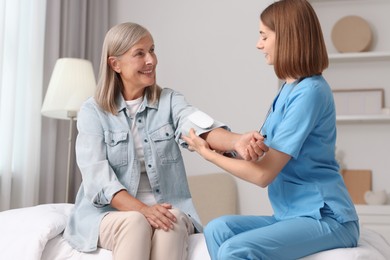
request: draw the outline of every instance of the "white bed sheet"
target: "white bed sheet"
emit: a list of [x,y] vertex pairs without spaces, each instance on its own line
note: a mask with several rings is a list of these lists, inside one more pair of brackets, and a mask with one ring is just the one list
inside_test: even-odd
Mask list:
[[[112,260],[111,251],[100,249],[93,253],[82,253],[72,249],[69,245],[62,237],[62,231],[64,230],[68,216],[73,205],[71,204],[46,204],[33,207],[24,208],[0,212],[0,259],[5,260],[11,259],[28,260]],[[362,229],[358,248],[337,249],[321,252],[301,259],[304,260],[361,260],[365,259],[374,260],[390,260],[390,246],[382,236],[375,232],[367,229]],[[189,246],[189,260],[209,260],[210,258],[208,254],[203,234],[190,235]]]
[[354,248],[342,248],[325,251],[321,252],[302,258],[301,260],[390,260],[390,246],[384,238],[379,234],[369,229],[361,228],[360,241],[359,239],[358,247]]
[[[68,243],[59,235],[48,242],[43,252],[41,260],[66,260],[70,259],[75,260],[112,260],[112,256],[111,251],[100,248],[94,253],[81,253],[76,250],[72,249]],[[188,260],[210,260],[210,258],[206,246],[203,234],[195,234],[190,236],[189,241],[189,249]]]
[[[390,248],[382,238],[377,236],[379,235],[372,230],[363,229],[362,236],[358,248],[335,249],[318,253],[300,259],[302,260],[386,260],[390,259]],[[68,259],[77,260],[112,260],[112,256],[110,251],[103,249],[98,249],[95,253],[89,254],[81,253],[71,248],[67,242],[59,235],[48,242],[43,252],[41,260],[64,260]],[[203,234],[195,234],[190,237],[189,244],[189,256],[188,260],[210,260],[207,250]]]

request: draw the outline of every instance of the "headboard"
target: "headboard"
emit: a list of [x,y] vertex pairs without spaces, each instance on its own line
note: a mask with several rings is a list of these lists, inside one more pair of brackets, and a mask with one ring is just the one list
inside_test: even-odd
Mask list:
[[222,215],[234,214],[238,214],[237,205],[237,188],[235,180],[232,176],[227,173],[211,173],[213,174],[196,175],[188,176],[189,185],[194,203],[203,225],[205,226],[212,219]]

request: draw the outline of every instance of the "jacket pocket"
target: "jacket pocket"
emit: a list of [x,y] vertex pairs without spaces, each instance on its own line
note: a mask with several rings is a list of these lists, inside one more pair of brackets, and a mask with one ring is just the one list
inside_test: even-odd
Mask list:
[[119,132],[105,131],[104,134],[105,141],[107,149],[107,157],[109,162],[112,167],[115,167],[125,165],[128,163],[128,132],[124,131],[123,132]]
[[169,124],[167,124],[154,131],[149,135],[154,144],[156,149],[156,152],[161,161],[162,164],[166,164],[176,162],[181,156],[180,150],[175,140],[175,133],[173,127]]

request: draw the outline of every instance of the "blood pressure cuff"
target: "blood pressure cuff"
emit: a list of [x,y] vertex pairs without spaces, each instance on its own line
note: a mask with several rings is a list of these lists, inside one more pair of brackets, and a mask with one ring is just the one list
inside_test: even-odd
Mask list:
[[[186,135],[188,135],[191,128],[193,128],[198,136],[202,134],[210,131],[216,128],[220,127],[230,131],[230,128],[224,124],[220,122],[215,120],[204,112],[198,110],[194,112],[188,116],[185,122],[181,127],[181,134]],[[186,142],[182,139],[181,140],[180,136],[176,139],[183,148],[188,148],[188,146]]]

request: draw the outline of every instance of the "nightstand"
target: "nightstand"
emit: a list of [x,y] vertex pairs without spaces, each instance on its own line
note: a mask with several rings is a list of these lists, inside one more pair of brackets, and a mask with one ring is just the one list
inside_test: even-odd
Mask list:
[[360,226],[369,229],[373,230],[380,234],[390,243],[390,205],[355,205],[355,207],[359,216],[360,222]]

